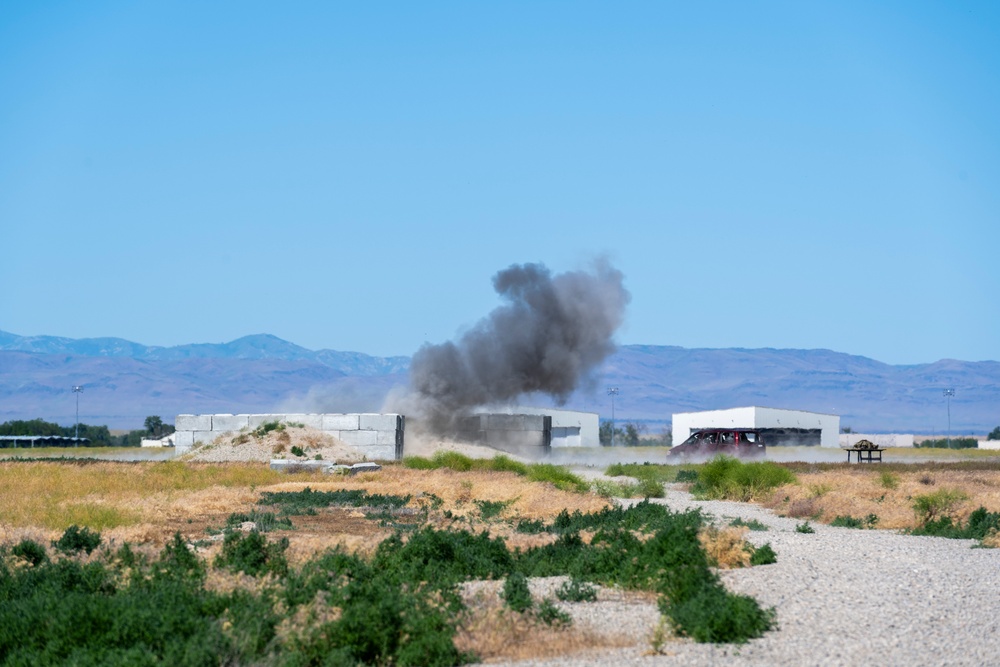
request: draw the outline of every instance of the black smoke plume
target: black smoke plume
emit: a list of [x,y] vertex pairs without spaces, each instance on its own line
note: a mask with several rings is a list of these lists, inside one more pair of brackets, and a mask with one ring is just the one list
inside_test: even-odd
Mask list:
[[614,350],[613,335],[623,321],[626,306],[631,297],[623,285],[623,274],[601,259],[589,270],[552,275],[543,264],[512,265],[493,276],[493,288],[507,303],[495,309],[458,340],[437,345],[424,344],[411,359],[410,392],[405,403],[435,431],[446,430],[451,422],[474,407],[507,402],[526,393],[545,393],[561,404]]

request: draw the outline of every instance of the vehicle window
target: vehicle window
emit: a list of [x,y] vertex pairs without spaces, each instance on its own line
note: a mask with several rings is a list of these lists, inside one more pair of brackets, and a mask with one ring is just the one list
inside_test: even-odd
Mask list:
[[741,434],[741,441],[744,442],[754,443],[757,442],[757,433],[745,432]]
[[734,441],[734,437],[733,433],[729,432],[725,432],[721,434],[721,442],[724,444],[732,444]]
[[718,433],[704,433],[703,436],[702,442],[706,444],[716,444],[718,441]]

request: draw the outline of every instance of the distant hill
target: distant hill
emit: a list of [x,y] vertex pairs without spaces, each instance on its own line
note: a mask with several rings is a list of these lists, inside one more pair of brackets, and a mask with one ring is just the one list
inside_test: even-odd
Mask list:
[[[312,351],[267,334],[243,337],[229,343],[154,347],[116,338],[72,339],[43,336],[23,337],[0,331],[0,421],[38,417],[68,425],[74,421],[75,398],[70,388],[77,383],[86,387],[80,398],[80,420],[120,428],[139,428],[146,415],[158,414],[170,423],[178,413],[300,411],[378,411],[390,388],[406,384],[409,357],[381,358],[360,353],[329,350]],[[691,349],[669,346],[623,345],[605,364],[590,387],[581,388],[567,406],[610,416],[610,401],[604,389],[612,385],[620,388],[614,409],[619,420],[642,420],[654,431],[668,423],[673,412],[755,405],[839,414],[843,425],[858,431],[944,433],[948,425],[943,388],[957,389],[951,405],[953,434],[984,433],[1000,424],[1000,363],[943,360],[928,364],[897,366],[828,350],[760,349]],[[546,397],[527,397],[524,402],[550,406]]]

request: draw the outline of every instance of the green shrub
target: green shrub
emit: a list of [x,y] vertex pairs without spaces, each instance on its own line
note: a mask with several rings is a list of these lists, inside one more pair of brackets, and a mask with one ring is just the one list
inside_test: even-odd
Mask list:
[[478,500],[474,501],[479,509],[481,518],[487,520],[496,517],[505,511],[514,501],[514,499],[503,501],[492,501]]
[[639,492],[640,487],[638,483],[632,482],[622,482],[606,480],[596,480],[592,482],[592,490],[598,495],[605,498],[628,498],[635,497]]
[[546,526],[541,520],[521,519],[517,522],[515,528],[516,532],[526,534],[538,534],[546,531]]
[[315,509],[333,506],[341,506],[380,509],[390,509],[402,507],[409,503],[411,496],[401,496],[370,494],[363,490],[314,491],[308,486],[300,492],[263,492],[258,504],[279,507],[282,515],[291,516],[315,513]]
[[675,482],[679,483],[696,482],[698,479],[698,471],[691,469],[683,469],[676,472]]
[[730,525],[737,527],[745,527],[752,531],[756,531],[761,532],[769,530],[769,527],[765,524],[755,519],[749,521],[745,521],[741,518],[737,518],[731,521]]
[[514,560],[502,539],[490,537],[488,533],[473,534],[467,531],[440,531],[428,526],[414,532],[405,542],[399,533],[381,542],[372,561],[374,568],[390,572],[396,572],[407,581],[437,582],[443,585],[467,579],[490,579],[506,576],[513,568]]
[[516,612],[524,612],[531,608],[533,603],[526,576],[520,572],[513,572],[506,579],[501,597],[504,601],[506,605]]
[[645,462],[640,464],[636,463],[613,463],[606,469],[605,474],[612,477],[627,476],[642,480],[651,480],[663,484],[673,482],[679,472],[675,466],[661,465]]
[[836,527],[843,527],[859,529],[870,529],[874,528],[878,521],[877,515],[873,514],[869,514],[866,518],[856,518],[849,515],[838,515],[829,525]]
[[596,601],[597,597],[597,589],[588,583],[575,578],[572,578],[564,583],[556,590],[556,597],[560,600],[570,602],[589,602]]
[[254,577],[268,572],[281,576],[288,572],[288,564],[284,554],[290,544],[287,538],[269,543],[264,535],[255,531],[249,533],[231,532],[226,534],[221,552],[214,565],[235,572],[243,572]]
[[298,457],[302,457],[307,456],[305,452],[301,447],[297,446],[293,446],[289,449],[291,454]]
[[226,530],[233,530],[239,528],[243,523],[250,522],[254,523],[254,530],[261,532],[269,532],[274,530],[289,529],[293,528],[291,520],[287,517],[278,517],[274,512],[260,512],[253,510],[249,513],[233,513],[227,518],[226,525]]
[[547,625],[558,627],[565,627],[572,624],[572,617],[567,613],[558,608],[550,599],[544,599],[539,605],[536,614],[537,618]]
[[88,555],[101,544],[101,537],[99,532],[92,532],[86,527],[81,528],[75,524],[68,527],[57,541],[53,542],[53,546],[59,551],[66,554],[74,554],[84,550]]
[[814,528],[810,525],[809,521],[804,522],[804,523],[796,525],[796,532],[808,534],[816,533],[815,532]]
[[981,541],[992,532],[1000,531],[1000,513],[991,513],[981,506],[971,513],[964,527],[950,516],[946,515],[926,521],[909,532],[915,535],[926,535],[959,539],[975,539]]
[[728,594],[720,587],[707,587],[697,590],[694,595],[674,603],[661,599],[660,608],[678,633],[689,636],[699,642],[728,643],[742,643],[750,639],[759,637],[774,626],[776,613],[773,609],[762,610],[755,600],[747,596]]
[[272,431],[276,431],[280,432],[285,430],[285,424],[278,421],[264,422],[252,432],[255,437],[259,438],[263,437]]
[[751,555],[750,562],[751,566],[765,565],[777,562],[776,554],[770,544],[771,543],[767,543],[762,546],[755,549]]
[[516,461],[504,455],[499,455],[489,460],[489,470],[497,472],[512,472],[522,476],[528,476],[529,466],[524,463]]
[[37,566],[47,562],[49,559],[46,551],[43,545],[29,539],[24,539],[11,549],[11,554],[28,562],[33,566]]
[[892,473],[887,471],[880,472],[879,479],[880,485],[884,488],[892,490],[897,488],[899,483],[898,477]]
[[747,501],[760,497],[776,487],[794,482],[796,477],[788,470],[772,462],[743,462],[731,457],[719,455],[703,465],[698,474],[698,480],[692,488],[692,493],[701,498]]
[[935,492],[914,497],[912,506],[920,524],[928,524],[945,517],[950,517],[959,503],[968,499],[967,494],[960,490],[954,489],[940,489]]
[[949,439],[945,438],[935,439],[927,439],[913,445],[917,448],[946,448],[957,449],[978,448],[978,442],[976,438],[970,437],[958,437],[950,439],[950,446]]
[[528,479],[537,482],[547,482],[562,490],[584,493],[590,490],[589,483],[568,470],[565,466],[541,463],[535,463],[528,466]]
[[661,498],[665,496],[663,483],[655,479],[641,479],[639,486],[639,495],[644,498]]

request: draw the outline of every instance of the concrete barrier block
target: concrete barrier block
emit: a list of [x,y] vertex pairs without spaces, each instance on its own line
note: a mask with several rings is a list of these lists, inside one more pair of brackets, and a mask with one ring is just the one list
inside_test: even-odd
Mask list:
[[212,415],[212,430],[221,432],[238,431],[248,427],[249,423],[249,414],[234,415],[223,414]]
[[359,414],[326,414],[322,416],[322,430],[329,431],[347,431],[359,429]]
[[377,431],[365,431],[356,430],[352,431],[340,431],[338,436],[340,440],[346,444],[354,446],[368,446],[377,444]]
[[212,431],[192,431],[193,443],[209,444],[214,441],[214,440],[220,433]]
[[544,431],[499,431],[493,430],[486,433],[486,444],[491,447],[497,448],[506,451],[511,451],[506,447],[547,447],[550,443]]
[[486,417],[486,429],[492,431],[520,431],[525,430],[525,415],[489,414],[484,417]]
[[547,415],[525,415],[524,426],[525,424],[525,430],[530,430],[551,431],[551,417]]
[[194,415],[186,414],[184,415],[177,415],[175,419],[175,429],[178,431],[188,431],[211,430],[211,415]]
[[372,414],[368,413],[359,415],[359,428],[362,430],[396,430],[399,420],[399,416],[395,414]]
[[276,421],[281,421],[285,415],[277,414],[250,414],[248,417],[248,428],[252,430],[258,428],[263,424]]
[[176,431],[174,434],[175,447],[178,454],[190,449],[193,445],[194,442],[193,431],[184,430],[186,431]]
[[320,414],[296,414],[294,415],[288,415],[286,421],[290,423],[297,423],[303,426],[320,430],[323,430],[323,419],[324,415]]
[[381,445],[394,445],[399,442],[401,431],[391,430],[380,430],[376,431],[376,444]]
[[395,446],[384,446],[381,445],[377,446],[359,447],[359,451],[369,460],[384,460],[382,461],[396,460],[397,454]]

